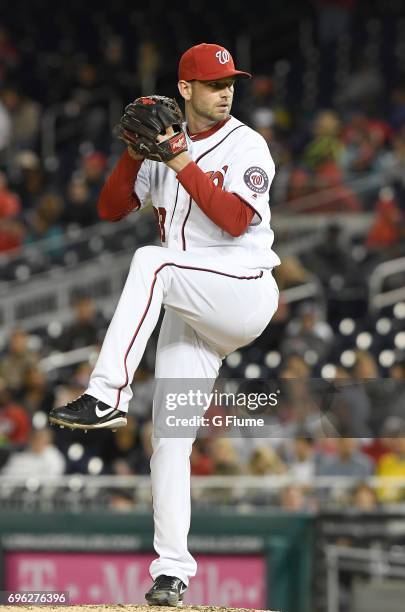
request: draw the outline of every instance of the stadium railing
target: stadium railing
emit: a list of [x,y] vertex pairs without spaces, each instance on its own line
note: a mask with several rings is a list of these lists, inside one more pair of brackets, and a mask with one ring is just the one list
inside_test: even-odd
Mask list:
[[[405,495],[405,477],[380,477],[374,476],[367,478],[333,476],[306,478],[300,478],[290,473],[283,475],[267,475],[263,476],[243,475],[232,475],[192,476],[191,481],[192,497],[195,503],[209,504],[215,502],[226,505],[242,503],[261,506],[273,503],[278,506],[277,497],[286,487],[297,486],[319,498],[321,507],[330,509],[347,503],[347,498],[360,483],[368,485],[376,491],[391,487],[399,495],[399,501],[391,501],[383,504],[384,511],[396,511],[403,506]],[[151,505],[151,484],[149,475],[91,475],[76,473],[56,477],[42,476],[0,475],[0,505],[3,509],[12,507],[23,509],[27,505],[35,504],[39,509],[54,505],[56,509],[63,499],[64,504],[74,500],[75,505],[86,507],[90,504],[95,507],[104,507],[111,494],[123,494],[133,501],[134,506],[142,510]]]
[[385,291],[383,289],[384,282],[391,276],[403,273],[405,279],[405,257],[401,257],[384,262],[378,265],[372,272],[369,279],[369,307],[371,312],[375,312],[387,306],[390,306],[402,300],[405,300],[405,286]]
[[[400,546],[398,551],[383,550],[380,546],[371,546],[366,548],[350,546],[329,544],[325,548],[325,554],[327,570],[327,612],[340,612],[340,597],[341,587],[340,574],[343,570],[347,574],[361,575],[361,581],[355,582],[353,591],[353,608],[358,612],[374,610],[389,598],[390,608],[393,612],[403,610],[403,598],[405,594],[404,580],[405,576],[405,552]],[[371,583],[365,581],[365,577],[372,579]],[[388,580],[400,578],[393,583]],[[375,602],[376,597],[382,601]],[[397,596],[401,593],[401,599]]]

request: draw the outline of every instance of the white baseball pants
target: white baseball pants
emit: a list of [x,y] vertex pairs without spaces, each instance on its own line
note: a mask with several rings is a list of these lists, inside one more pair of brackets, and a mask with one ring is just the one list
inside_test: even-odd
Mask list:
[[[214,257],[198,253],[177,251],[157,246],[146,246],[137,250],[132,261],[127,280],[106,336],[86,393],[125,412],[132,396],[131,383],[148,341],[157,323],[162,305],[166,308],[158,342],[155,373],[157,382],[155,399],[160,396],[165,379],[209,379],[213,385],[224,357],[238,348],[251,342],[260,335],[277,309],[278,289],[270,270],[246,268],[233,256]],[[162,574],[179,577],[186,585],[196,572],[196,562],[187,549],[187,539],[190,523],[190,456],[193,438],[154,438],[151,472],[155,531],[154,546],[159,557],[151,563],[150,572],[153,579]],[[154,412],[160,407],[154,404]]]

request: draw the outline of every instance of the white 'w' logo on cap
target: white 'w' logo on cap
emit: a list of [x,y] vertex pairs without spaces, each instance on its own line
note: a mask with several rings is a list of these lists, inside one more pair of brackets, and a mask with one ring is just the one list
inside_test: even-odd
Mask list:
[[226,50],[218,50],[215,55],[218,60],[220,63],[221,64],[226,64],[230,59],[230,55],[228,51]]

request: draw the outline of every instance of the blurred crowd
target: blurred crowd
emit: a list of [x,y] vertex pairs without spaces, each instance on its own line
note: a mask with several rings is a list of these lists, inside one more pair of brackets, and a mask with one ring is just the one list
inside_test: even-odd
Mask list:
[[[364,37],[364,24],[356,22],[354,2],[313,2],[309,13],[297,8],[288,19],[296,19],[295,40],[302,19],[313,25],[311,54],[318,57],[318,68],[309,76],[290,37],[290,54],[278,70],[258,59],[257,49],[252,50],[252,70],[256,75],[249,84],[236,86],[234,114],[259,131],[267,141],[277,168],[270,201],[275,215],[298,213],[371,213],[374,220],[355,245],[349,242],[343,227],[331,221],[317,246],[298,257],[286,257],[276,275],[281,291],[306,282],[315,275],[326,293],[326,310],[308,301],[294,309],[282,300],[270,327],[255,345],[225,360],[223,377],[276,378],[298,383],[284,386],[279,409],[271,424],[275,431],[265,439],[225,438],[197,439],[191,458],[192,475],[297,475],[305,483],[284,488],[273,502],[290,511],[314,511],[333,496],[334,491],[311,488],[314,476],[353,476],[358,484],[345,499],[353,507],[367,511],[404,500],[405,488],[372,488],[362,482],[372,475],[405,477],[404,381],[405,377],[404,304],[375,317],[365,317],[368,273],[378,262],[404,254],[405,218],[405,78],[397,62],[388,74],[365,48],[358,53],[354,43]],[[69,227],[90,227],[97,223],[96,202],[102,185],[122,149],[111,138],[112,123],[119,118],[124,104],[141,94],[156,93],[175,95],[176,61],[183,49],[208,35],[197,28],[191,40],[182,9],[173,13],[173,31],[160,39],[151,37],[147,25],[157,21],[152,9],[131,9],[129,23],[127,2],[120,0],[111,10],[100,7],[87,16],[73,1],[71,16],[57,10],[44,35],[21,10],[16,21],[0,20],[0,257],[5,257],[40,239],[51,263],[60,263],[61,240]],[[146,358],[137,373],[127,429],[91,433],[47,429],[48,411],[85,391],[92,366],[88,359],[67,369],[46,369],[45,359],[53,353],[100,345],[108,323],[90,296],[81,296],[72,305],[71,322],[56,333],[44,335],[13,328],[0,352],[0,476],[31,476],[73,474],[145,474],[149,472],[153,367]],[[333,378],[341,384],[324,427],[311,380]],[[342,31],[353,46],[348,68],[329,89],[326,85],[342,63]],[[392,20],[387,23],[380,16],[380,42],[373,40],[375,50],[390,54]],[[219,26],[210,36],[234,50],[233,38]],[[228,8],[236,24],[243,21],[244,2],[233,2]],[[38,24],[49,18],[45,4],[36,6]],[[300,92],[312,77],[314,90],[303,99]],[[116,508],[126,507],[125,498],[115,497]],[[256,504],[265,503],[260,490],[255,495]],[[254,33],[260,36],[259,24],[250,23]],[[262,42],[263,55],[269,45],[266,36]]]
[[[370,351],[353,349],[354,359],[352,366],[335,365],[336,371],[330,379],[322,378],[295,349],[291,352],[287,344],[296,336],[288,336],[279,348],[281,359],[278,368],[272,370],[273,379],[241,379],[240,388],[248,397],[275,387],[281,391],[276,408],[267,408],[258,414],[252,409],[238,415],[264,417],[265,428],[235,430],[212,428],[208,436],[203,430],[194,445],[191,457],[191,473],[196,476],[225,475],[290,476],[297,481],[269,498],[269,489],[245,492],[238,501],[255,505],[274,504],[292,511],[312,511],[331,504],[351,502],[351,506],[363,510],[373,510],[405,501],[405,486],[382,486],[376,489],[365,484],[370,475],[405,477],[405,361],[393,363],[386,378],[381,378],[375,358]],[[47,414],[52,407],[72,400],[85,391],[92,368],[89,359],[72,366],[47,370],[44,366],[44,355],[92,346],[96,354],[106,328],[106,322],[89,297],[79,297],[74,306],[74,319],[53,341],[53,346],[40,346],[35,335],[16,328],[10,335],[7,347],[0,358],[0,475],[26,479],[60,476],[64,474],[148,475],[151,454],[153,373],[145,358],[136,374],[127,427],[115,431],[82,432],[48,427]],[[353,484],[342,491],[331,484],[337,475],[352,478]],[[220,489],[209,497],[228,504],[233,492]],[[220,380],[227,380],[233,375],[227,359]],[[315,486],[318,476],[330,477],[329,484],[322,488]],[[331,329],[323,322],[324,339],[332,341]],[[220,414],[223,406],[211,405],[208,415]],[[114,492],[113,504],[123,502],[118,492]],[[299,319],[293,319],[289,325],[299,325]],[[133,507],[133,502],[123,505]]]

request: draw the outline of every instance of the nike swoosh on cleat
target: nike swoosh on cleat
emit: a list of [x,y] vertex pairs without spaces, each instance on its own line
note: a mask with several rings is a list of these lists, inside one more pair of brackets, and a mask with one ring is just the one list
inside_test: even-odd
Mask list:
[[108,407],[108,408],[103,410],[98,407],[98,404],[96,404],[95,410],[96,416],[100,418],[107,415],[115,410],[114,409],[113,407]]

